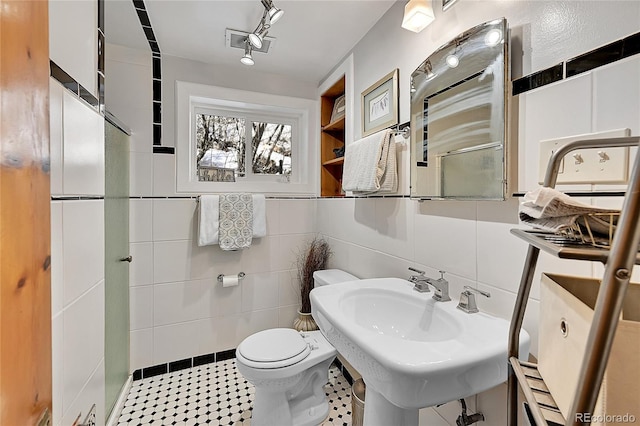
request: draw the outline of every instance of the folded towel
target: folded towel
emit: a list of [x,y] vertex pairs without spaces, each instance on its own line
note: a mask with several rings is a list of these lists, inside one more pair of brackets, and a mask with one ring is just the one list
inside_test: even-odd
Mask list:
[[199,199],[198,220],[199,224],[198,231],[198,245],[203,246],[217,244],[218,242],[219,214],[219,195],[201,195]]
[[[585,227],[585,215],[596,213],[607,213],[618,214],[619,210],[596,207],[576,201],[569,196],[552,188],[542,187],[534,191],[527,192],[520,206],[519,218],[523,222],[548,231],[557,232],[568,229],[576,225]],[[609,235],[609,221],[590,216],[589,227],[596,234]]]
[[[201,195],[200,198],[198,218],[199,223],[198,234],[198,246],[214,245],[219,243],[219,195]],[[260,238],[266,236],[267,232],[266,225],[266,200],[264,194],[252,194],[253,208],[253,238]]]
[[351,191],[360,195],[378,192],[393,192],[397,190],[397,175],[395,139],[391,131],[387,129],[345,145],[345,152],[342,182],[343,191]]
[[251,245],[253,232],[253,199],[251,194],[240,194],[233,193],[220,195],[219,218],[219,244],[221,249],[227,251],[237,250],[246,248]]

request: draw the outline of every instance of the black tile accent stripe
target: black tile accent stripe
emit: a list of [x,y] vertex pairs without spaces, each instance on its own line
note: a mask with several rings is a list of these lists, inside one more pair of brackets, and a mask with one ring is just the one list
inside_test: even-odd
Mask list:
[[178,371],[211,363],[228,360],[235,358],[235,349],[230,349],[215,353],[211,353],[194,357],[153,366],[135,370],[133,373],[132,377],[134,381],[140,380],[146,378],[152,377],[170,372]]
[[192,358],[188,358],[178,361],[171,362],[168,364],[169,368],[168,367],[169,372],[172,372],[190,368],[192,367]]
[[77,96],[79,95],[79,85],[73,77],[72,77],[50,59],[50,76],[62,84],[65,88],[73,93]]
[[161,52],[147,12],[145,4],[143,0],[132,0],[135,9],[143,31],[151,49],[152,53],[153,87],[152,93],[153,109],[153,144],[154,148],[162,145],[161,109],[162,93],[161,68]]
[[159,102],[153,102],[153,123],[155,124],[159,124],[162,122],[161,117],[161,103]]
[[235,354],[236,350],[235,349],[232,349],[223,351],[216,353],[216,362],[235,358]]
[[193,367],[195,367],[215,362],[215,353],[211,353],[209,354],[198,356],[193,358]]
[[134,381],[141,380],[142,378],[142,370],[140,369],[136,370],[135,370],[133,374],[133,379]]
[[566,76],[570,77],[616,61],[622,59],[623,45],[623,41],[619,40],[586,53],[566,61]]
[[161,124],[153,124],[153,143],[154,149],[160,146],[161,145],[162,135],[162,131]]
[[632,56],[636,54],[640,53],[640,32],[630,36],[623,39],[623,56],[624,58]]
[[153,79],[160,80],[161,78],[161,59],[158,57],[153,56],[152,61],[153,75]]
[[150,367],[149,367],[142,369],[142,372],[143,378],[146,378],[155,376],[167,373],[168,372],[168,368],[167,364],[160,364]]
[[588,52],[569,59],[555,66],[520,78],[513,81],[512,93],[514,96],[539,87],[570,77],[577,75],[614,62],[640,53],[640,32],[638,32],[600,47]]
[[95,108],[98,108],[100,104],[98,99],[81,85],[79,85],[79,97],[89,104]]
[[513,86],[512,93],[514,96],[522,93],[563,79],[563,63],[554,66],[518,79],[513,82]]
[[153,146],[153,153],[156,154],[175,154],[175,147],[163,146]]

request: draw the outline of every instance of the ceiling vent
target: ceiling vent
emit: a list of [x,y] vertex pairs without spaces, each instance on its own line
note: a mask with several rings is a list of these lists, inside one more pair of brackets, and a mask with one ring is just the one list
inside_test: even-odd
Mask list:
[[[247,38],[250,33],[243,31],[235,30],[227,28],[225,32],[225,38],[226,46],[232,48],[245,49],[245,42]],[[276,39],[272,37],[265,36],[263,40],[262,46],[258,49],[253,46],[252,50],[254,52],[268,53],[269,49],[275,44]]]

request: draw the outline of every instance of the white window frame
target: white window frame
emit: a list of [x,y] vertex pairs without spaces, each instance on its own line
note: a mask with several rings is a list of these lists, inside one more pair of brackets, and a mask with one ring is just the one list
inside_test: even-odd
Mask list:
[[[317,102],[313,100],[276,95],[176,81],[176,167],[177,193],[188,192],[203,193],[212,192],[254,192],[272,195],[315,195],[318,172],[317,140]],[[292,125],[292,174],[288,177],[281,175],[263,175],[250,173],[250,164],[247,164],[246,177],[239,178],[234,182],[202,182],[198,180],[196,163],[195,118],[196,113],[240,115],[249,116],[251,121],[279,122]],[[250,152],[251,146],[250,142],[246,147]]]

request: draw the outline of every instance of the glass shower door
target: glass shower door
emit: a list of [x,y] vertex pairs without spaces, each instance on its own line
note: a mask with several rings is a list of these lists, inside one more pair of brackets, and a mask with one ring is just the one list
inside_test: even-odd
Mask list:
[[105,413],[108,418],[129,375],[129,264],[132,260],[129,254],[129,136],[109,122],[105,121],[105,320]]

